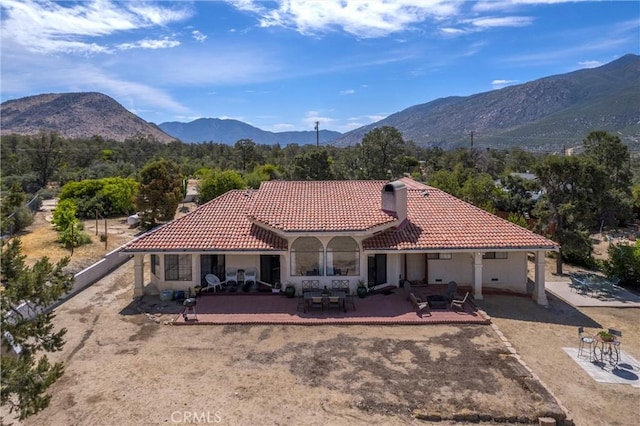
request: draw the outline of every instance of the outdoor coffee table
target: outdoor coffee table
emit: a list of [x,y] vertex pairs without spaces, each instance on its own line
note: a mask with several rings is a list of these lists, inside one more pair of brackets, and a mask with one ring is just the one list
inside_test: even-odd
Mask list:
[[445,297],[441,295],[429,295],[426,299],[431,309],[446,309],[447,307],[447,301]]

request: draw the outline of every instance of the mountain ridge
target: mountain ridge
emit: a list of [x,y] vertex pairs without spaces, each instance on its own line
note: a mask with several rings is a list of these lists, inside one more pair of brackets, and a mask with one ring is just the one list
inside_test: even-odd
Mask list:
[[179,122],[164,122],[157,125],[164,131],[187,143],[205,142],[210,141],[232,145],[240,139],[251,139],[256,143],[273,145],[277,143],[286,145],[291,143],[306,144],[316,144],[318,138],[320,144],[326,144],[340,136],[339,132],[328,130],[320,130],[316,135],[316,131],[301,131],[271,132],[260,129],[238,120],[214,118],[200,118],[187,123]]
[[365,134],[376,127],[389,126],[397,128],[405,139],[424,146],[436,146],[447,149],[468,145],[470,140],[481,146],[502,148],[523,147],[530,149],[547,146],[555,148],[579,144],[592,130],[603,130],[619,134],[625,142],[640,143],[640,55],[629,54],[605,65],[542,78],[529,82],[467,96],[450,96],[411,106],[376,122],[342,134],[331,130],[309,131],[269,132],[237,120],[213,118],[201,118],[188,123],[166,122],[157,125],[143,120],[106,95],[95,92],[87,92],[37,95],[3,102],[0,106],[1,134],[34,134],[41,130],[56,131],[68,138],[89,138],[95,135],[120,141],[128,138],[147,137],[166,143],[177,139],[186,142],[209,142],[232,144],[241,139],[250,139],[259,144],[315,144],[318,137],[320,144],[346,146],[360,143]]
[[30,96],[3,102],[0,106],[0,123],[2,135],[14,134],[32,135],[42,131],[56,131],[62,136],[70,139],[83,138],[89,138],[95,135],[108,139],[123,141],[128,138],[142,137],[151,138],[163,143],[172,142],[175,138],[167,134],[154,124],[147,122],[125,108],[111,97],[98,92],[74,92],[70,93],[52,93]]
[[477,141],[489,144],[499,144],[503,138],[514,142],[523,141],[543,146],[548,139],[561,139],[563,143],[580,141],[592,130],[603,130],[619,132],[635,140],[640,140],[640,56],[629,54],[600,67],[579,70],[569,73],[546,77],[530,82],[463,97],[440,98],[427,103],[410,106],[379,121],[348,132],[332,143],[339,146],[352,145],[362,140],[364,134],[376,127],[387,126],[395,127],[402,133],[405,140],[412,140],[418,144],[451,148],[468,143],[472,131]]

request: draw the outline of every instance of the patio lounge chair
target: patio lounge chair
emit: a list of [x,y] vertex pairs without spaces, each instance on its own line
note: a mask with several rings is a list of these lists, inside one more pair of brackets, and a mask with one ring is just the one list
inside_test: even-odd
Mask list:
[[409,298],[412,304],[414,309],[419,317],[422,317],[423,313],[427,313],[429,317],[430,316],[432,315],[429,306],[427,302],[419,302],[416,297],[413,293],[409,293]]
[[208,274],[204,277],[207,284],[207,286],[206,287],[202,287],[200,291],[207,291],[212,290],[215,292],[222,288],[222,283],[218,277],[216,275],[212,274]]
[[464,310],[464,306],[468,298],[469,294],[467,291],[463,299],[453,299],[451,302],[451,310],[455,309],[453,308],[455,307],[461,309],[459,310]]

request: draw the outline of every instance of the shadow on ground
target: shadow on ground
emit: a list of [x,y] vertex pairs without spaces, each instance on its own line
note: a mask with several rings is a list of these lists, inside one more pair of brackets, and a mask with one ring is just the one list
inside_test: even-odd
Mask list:
[[567,325],[579,327],[580,326],[592,328],[602,328],[601,324],[584,314],[574,307],[551,295],[548,295],[549,307],[540,306],[533,300],[527,297],[519,296],[491,295],[487,295],[484,300],[476,301],[477,306],[482,309],[491,317],[534,322],[549,323]]
[[120,311],[120,314],[125,316],[132,315],[138,315],[142,313],[149,314],[159,314],[176,315],[176,316],[184,311],[183,300],[160,301],[159,296],[149,296],[145,296],[134,299]]

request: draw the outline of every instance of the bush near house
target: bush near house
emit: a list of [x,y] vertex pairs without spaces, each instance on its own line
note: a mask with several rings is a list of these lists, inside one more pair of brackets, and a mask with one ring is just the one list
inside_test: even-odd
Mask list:
[[635,290],[640,290],[640,241],[636,241],[635,245],[617,244],[611,244],[608,250],[609,261],[604,262],[603,268],[605,273],[610,277],[617,276],[620,280],[620,285],[631,288]]
[[69,182],[62,187],[60,194],[60,200],[72,199],[76,202],[78,216],[82,218],[91,218],[95,216],[96,211],[104,217],[120,216],[132,214],[135,210],[134,199],[138,189],[138,184],[135,180],[130,178],[111,177],[109,178],[84,180],[77,182]]

